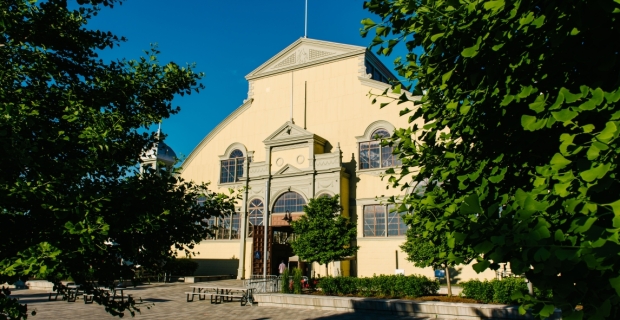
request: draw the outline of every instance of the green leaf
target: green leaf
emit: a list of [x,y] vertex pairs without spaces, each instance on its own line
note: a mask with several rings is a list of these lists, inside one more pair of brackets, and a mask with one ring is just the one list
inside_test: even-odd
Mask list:
[[538,249],[534,255],[534,260],[538,262],[540,262],[548,260],[551,255],[551,252],[546,249],[547,248],[542,247]]
[[562,109],[561,111],[555,112],[551,112],[552,116],[558,121],[563,122],[569,121],[576,117],[579,114],[569,109]]
[[580,33],[580,32],[577,28],[573,28],[570,33],[570,35],[576,35]]
[[480,273],[486,270],[490,265],[489,261],[484,260],[482,261],[481,261],[472,265],[472,268],[478,273]]
[[438,33],[433,35],[432,35],[430,39],[431,39],[432,42],[435,42],[438,38],[443,37],[444,33]]
[[591,182],[597,179],[600,179],[605,176],[605,175],[608,171],[610,167],[610,166],[609,162],[608,164],[601,164],[595,167],[588,170],[586,170],[580,173],[580,177],[587,182]]
[[539,313],[542,318],[546,318],[551,316],[555,312],[555,308],[553,305],[549,304],[545,304],[543,308],[539,311],[541,312]]
[[460,212],[464,214],[476,214],[484,212],[480,206],[480,203],[478,195],[474,193],[466,197],[460,207]]
[[485,254],[492,250],[495,245],[491,242],[489,241],[485,241],[475,246],[474,249],[476,252]]
[[540,95],[534,100],[536,101],[530,104],[529,103],[529,108],[533,110],[537,113],[541,113],[543,111],[546,104],[546,99],[544,95]]
[[510,104],[513,101],[515,97],[512,95],[506,95],[500,105],[502,106],[506,106]]
[[445,84],[450,78],[452,74],[453,70],[451,70],[442,75],[442,84]]
[[556,170],[560,170],[568,165],[573,161],[571,161],[567,159],[559,153],[555,153],[550,162],[551,166]]
[[611,278],[610,277],[609,281],[613,289],[616,291],[617,295],[619,295],[620,297],[620,276],[617,277]]
[[565,237],[563,232],[561,232],[563,231],[559,229],[555,231],[554,238],[555,240],[560,242],[565,241]]
[[488,1],[484,3],[484,7],[486,10],[490,10],[497,11],[505,6],[505,1],[503,0],[498,0],[496,1]]
[[607,122],[605,127],[596,137],[599,141],[604,142],[608,142],[613,138],[616,133],[617,129],[617,127],[615,123],[610,121],[611,122]]
[[477,42],[474,46],[469,47],[462,50],[461,55],[466,58],[471,58],[475,57],[478,53],[479,48],[481,41],[481,37],[478,37]]

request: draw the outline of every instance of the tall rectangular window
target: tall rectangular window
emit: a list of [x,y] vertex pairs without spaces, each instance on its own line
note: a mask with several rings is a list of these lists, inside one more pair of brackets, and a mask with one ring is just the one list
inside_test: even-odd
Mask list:
[[364,206],[363,218],[364,220],[364,237],[381,237],[385,236],[385,206],[381,205],[371,205],[367,206]]
[[408,228],[401,217],[407,213],[405,212],[396,212],[394,205],[367,205],[363,207],[363,218],[364,222],[363,237],[369,237],[404,236]]

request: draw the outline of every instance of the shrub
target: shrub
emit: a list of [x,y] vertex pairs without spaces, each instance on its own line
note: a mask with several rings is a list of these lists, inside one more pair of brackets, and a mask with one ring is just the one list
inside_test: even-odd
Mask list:
[[287,268],[286,267],[281,275],[281,293],[291,293],[290,286],[290,270]]
[[301,294],[302,292],[302,272],[300,268],[295,268],[293,271],[293,292],[296,294]]
[[369,297],[373,296],[378,297],[416,297],[436,294],[439,288],[439,283],[424,276],[413,275],[409,276],[383,275],[366,278],[340,277],[328,277],[322,278],[318,286],[326,295],[345,295],[354,294]]
[[523,278],[505,278],[501,280],[496,279],[489,281],[472,280],[460,283],[463,289],[462,294],[467,297],[473,299],[486,303],[490,303],[513,304],[517,302],[512,298],[512,294],[518,291],[527,291],[527,284]]

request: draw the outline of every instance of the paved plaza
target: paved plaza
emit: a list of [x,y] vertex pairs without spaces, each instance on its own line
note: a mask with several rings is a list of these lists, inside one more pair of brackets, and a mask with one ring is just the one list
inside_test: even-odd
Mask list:
[[[140,313],[136,315],[135,319],[212,319],[258,320],[279,319],[285,320],[304,319],[362,320],[371,319],[422,319],[402,316],[391,316],[368,313],[351,313],[328,311],[252,306],[241,307],[239,302],[231,302],[220,304],[211,304],[208,299],[200,302],[197,298],[192,302],[187,302],[184,292],[190,291],[193,284],[177,283],[160,283],[148,285],[138,286],[131,292],[136,299],[142,298],[143,302]],[[29,311],[36,310],[36,317],[28,316],[33,320],[62,319],[104,319],[109,320],[115,318],[105,312],[104,307],[96,304],[84,304],[82,298],[73,303],[62,301],[60,297],[57,301],[48,301],[48,294],[42,291],[28,290],[12,290],[12,296],[19,298],[21,303],[27,303]],[[204,282],[199,284],[211,286],[242,286],[241,280],[224,280],[222,281]],[[131,315],[127,313],[123,319],[131,319]],[[150,309],[146,309],[145,305],[151,305]]]

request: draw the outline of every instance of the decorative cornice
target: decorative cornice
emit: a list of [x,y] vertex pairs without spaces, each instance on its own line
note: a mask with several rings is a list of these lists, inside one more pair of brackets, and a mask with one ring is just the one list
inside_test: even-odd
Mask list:
[[294,70],[331,62],[348,58],[353,56],[366,54],[367,50],[365,47],[341,44],[337,43],[305,38],[300,38],[247,75],[245,79],[251,80],[276,74],[288,72]]
[[223,120],[212,130],[205,137],[188,156],[182,164],[181,167],[181,173],[184,167],[188,167],[199,152],[224,128],[252,105],[253,99],[251,98],[246,101]]

